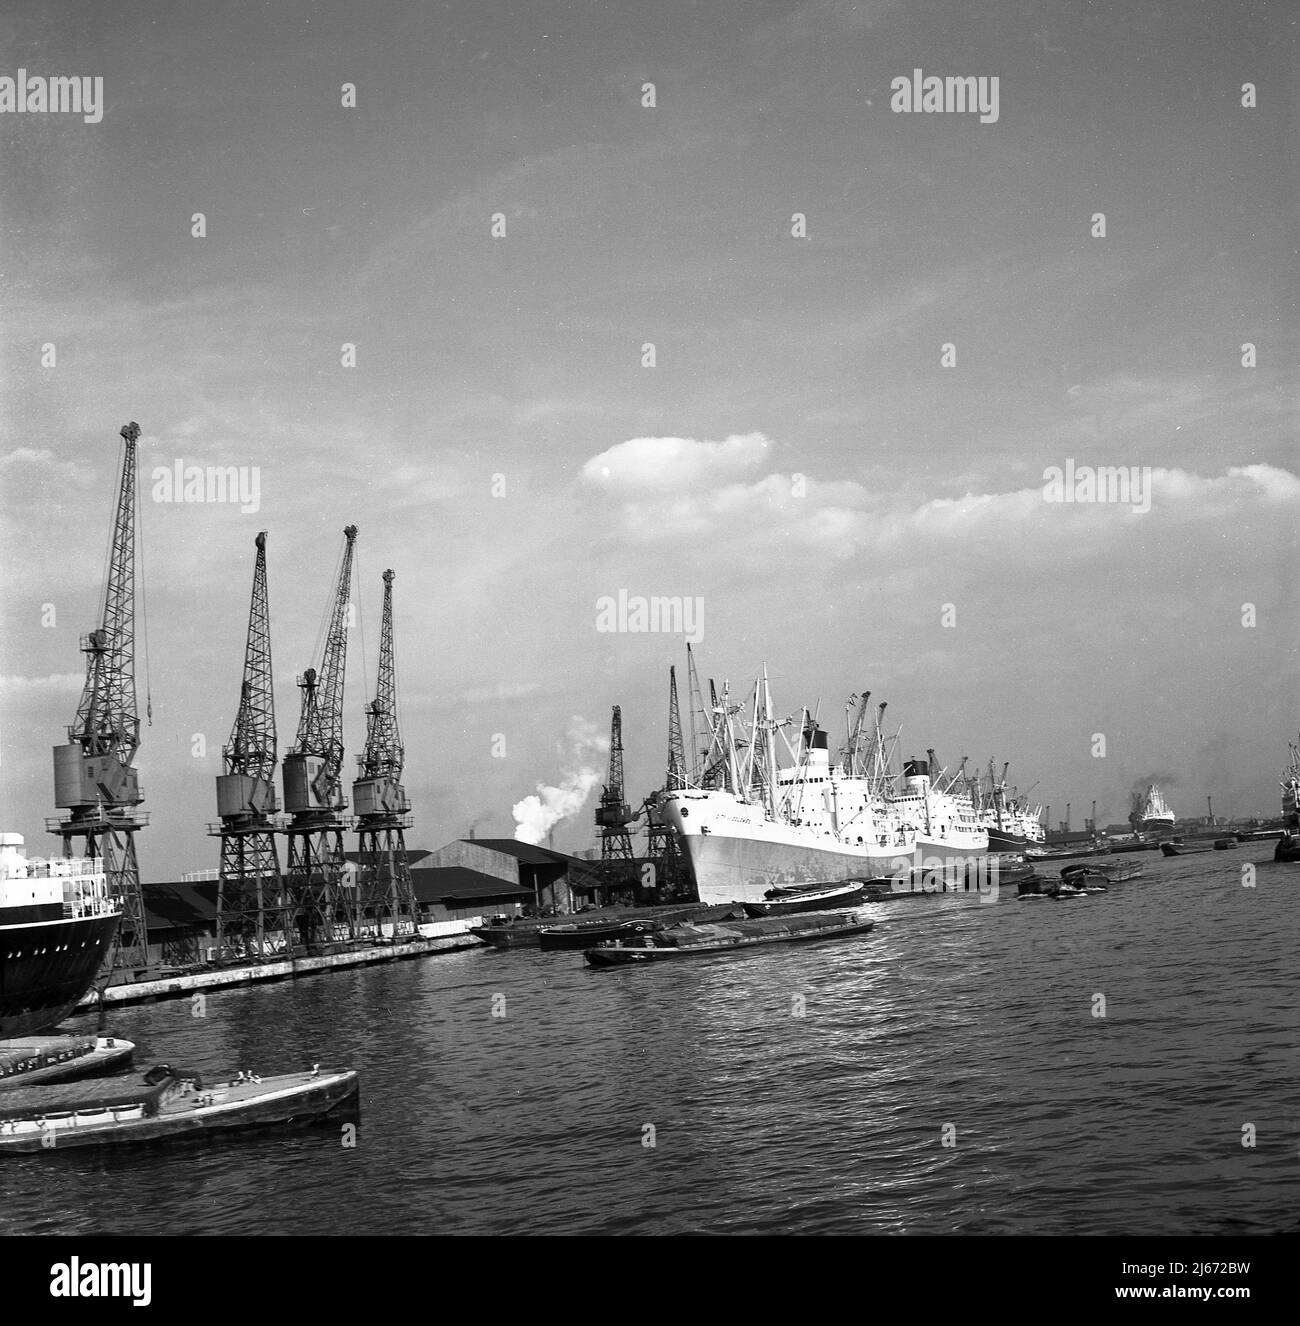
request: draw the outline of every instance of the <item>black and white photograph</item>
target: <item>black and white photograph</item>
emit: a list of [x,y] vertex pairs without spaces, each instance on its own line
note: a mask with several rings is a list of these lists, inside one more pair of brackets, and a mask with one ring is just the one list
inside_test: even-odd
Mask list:
[[[179,1311],[196,1289],[164,1274],[173,1235],[205,1266],[209,1238],[379,1239],[363,1258],[401,1257],[397,1238],[780,1239],[794,1257],[823,1239],[900,1236],[908,1259],[935,1240],[971,1272],[999,1248],[1079,1254],[1092,1300],[1248,1298],[1300,1219],[1300,460],[1297,444],[1297,7],[1274,0],[175,0],[7,2],[0,17],[0,1234],[38,1237],[51,1256],[0,1255],[39,1300],[88,1297]],[[259,1288],[260,1305],[331,1304],[332,1285]]]

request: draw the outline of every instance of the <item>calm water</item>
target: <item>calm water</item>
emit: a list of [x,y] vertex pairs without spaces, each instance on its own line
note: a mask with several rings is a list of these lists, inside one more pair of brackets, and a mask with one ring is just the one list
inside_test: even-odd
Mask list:
[[[577,954],[479,951],[209,996],[204,1020],[183,1000],[113,1013],[108,1029],[138,1041],[138,1062],[270,1073],[322,1061],[363,1070],[358,1145],[344,1149],[338,1124],[161,1148],[6,1157],[0,1170],[0,1233],[767,1233],[1267,1233],[1296,1227],[1300,1180],[1300,867],[1272,865],[1269,844],[1179,860],[1140,855],[1146,877],[1084,900],[982,903],[954,896],[878,906],[879,929],[865,938],[648,968],[592,971]],[[1241,887],[1241,863],[1259,861],[1257,888]],[[1254,1150],[1241,1146],[1244,1123],[1258,1131]]]

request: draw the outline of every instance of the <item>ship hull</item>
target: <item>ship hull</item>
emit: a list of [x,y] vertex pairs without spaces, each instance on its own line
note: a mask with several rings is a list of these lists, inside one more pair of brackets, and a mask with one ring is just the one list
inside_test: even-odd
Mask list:
[[887,858],[866,856],[859,850],[803,845],[713,833],[685,835],[680,840],[692,866],[701,903],[763,903],[770,889],[810,883],[836,884],[852,880],[907,879],[909,889],[913,870],[982,859],[986,852],[959,849],[920,839],[915,850],[899,852]]
[[112,914],[67,920],[0,925],[0,1040],[33,1035],[51,1028],[69,1014],[94,981],[116,933],[120,915]]
[[1138,831],[1145,834],[1172,834],[1174,830],[1174,819],[1171,817],[1167,819],[1144,819],[1138,823]]
[[1007,830],[989,827],[987,831],[989,853],[1008,854],[1024,853],[1027,848],[1039,845],[1037,842],[1033,842],[1024,835]]

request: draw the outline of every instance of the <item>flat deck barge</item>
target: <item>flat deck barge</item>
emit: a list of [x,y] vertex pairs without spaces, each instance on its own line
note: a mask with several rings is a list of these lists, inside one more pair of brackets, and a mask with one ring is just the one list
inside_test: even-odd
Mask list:
[[66,1150],[70,1147],[148,1142],[200,1135],[233,1128],[300,1122],[324,1116],[358,1095],[359,1075],[355,1070],[302,1072],[263,1078],[251,1077],[205,1085],[200,1075],[176,1073],[165,1065],[136,1080],[112,1079],[99,1084],[83,1083],[59,1087],[34,1087],[0,1093],[0,1153]]
[[63,1082],[110,1072],[128,1065],[135,1048],[134,1043],[119,1037],[49,1035],[0,1040],[0,1091],[34,1084]]

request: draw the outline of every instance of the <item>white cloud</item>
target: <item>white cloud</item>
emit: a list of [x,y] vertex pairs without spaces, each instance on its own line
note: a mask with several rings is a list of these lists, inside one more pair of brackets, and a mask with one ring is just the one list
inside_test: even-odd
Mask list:
[[53,692],[77,691],[81,688],[85,679],[83,674],[75,673],[52,674],[42,677],[29,677],[18,675],[0,675],[0,691],[9,694],[23,695],[38,691]]
[[763,433],[756,432],[742,435],[730,435],[721,442],[678,437],[639,437],[623,442],[590,459],[582,468],[581,477],[586,483],[608,489],[640,492],[646,489],[682,491],[701,485],[717,483],[752,470],[765,459],[771,443]]

